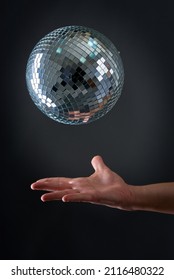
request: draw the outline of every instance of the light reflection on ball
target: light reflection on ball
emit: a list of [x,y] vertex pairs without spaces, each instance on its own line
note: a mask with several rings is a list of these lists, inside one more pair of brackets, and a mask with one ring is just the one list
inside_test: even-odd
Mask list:
[[89,123],[100,118],[110,111],[120,96],[124,80],[124,74],[123,65],[119,53],[111,41],[102,34],[90,28],[78,26],[66,26],[53,31],[41,39],[30,54],[27,65],[26,76],[27,86],[32,99],[38,108],[49,117],[59,122],[66,124],[76,125]]

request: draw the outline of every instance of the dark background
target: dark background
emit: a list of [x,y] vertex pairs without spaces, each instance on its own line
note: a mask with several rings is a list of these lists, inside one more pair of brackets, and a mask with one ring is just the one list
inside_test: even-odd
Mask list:
[[[159,182],[174,181],[174,73],[173,69],[174,61],[174,6],[173,1],[109,1],[81,1],[35,1],[6,1],[7,5],[2,26],[5,36],[1,43],[5,51],[1,52],[1,57],[5,62],[6,71],[3,77],[1,96],[1,111],[3,115],[1,128],[2,152],[1,161],[3,165],[1,180],[1,204],[3,208],[1,216],[1,240],[0,259],[174,259],[174,216],[165,214],[142,212],[128,212],[95,205],[78,203],[70,204],[65,204],[61,202],[41,203],[40,198],[41,193],[30,191],[30,184],[40,178],[52,176],[65,176],[69,177],[88,176],[93,172],[90,161],[94,155],[99,154],[103,157],[107,165],[123,177],[128,183],[138,185]],[[91,124],[80,126],[72,126],[60,124],[48,118],[38,110],[32,101],[27,91],[25,80],[25,70],[28,57],[34,46],[43,36],[55,29],[67,25],[82,25],[94,28],[107,36],[114,43],[121,53],[125,71],[125,82],[122,95],[114,108],[105,117]]]

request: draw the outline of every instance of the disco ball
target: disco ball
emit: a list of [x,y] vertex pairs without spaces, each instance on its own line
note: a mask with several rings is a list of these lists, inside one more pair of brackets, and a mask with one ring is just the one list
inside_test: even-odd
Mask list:
[[41,39],[33,49],[28,60],[26,72],[26,76],[27,86],[32,99],[38,108],[45,114],[56,121],[66,124],[76,125],[89,123],[100,118],[110,111],[117,101],[121,94],[124,80],[124,73],[122,61],[118,51],[111,41],[102,34],[90,28],[78,26],[66,26],[53,31]]

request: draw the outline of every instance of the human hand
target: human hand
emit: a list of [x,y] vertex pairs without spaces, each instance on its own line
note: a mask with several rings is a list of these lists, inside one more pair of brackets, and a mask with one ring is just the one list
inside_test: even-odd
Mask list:
[[132,187],[125,183],[125,181],[118,175],[107,167],[100,156],[96,156],[92,159],[91,163],[95,171],[90,177],[71,178],[57,177],[41,179],[31,185],[32,190],[43,190],[48,192],[41,196],[41,200],[45,202],[46,201],[61,200],[64,202],[87,202],[91,203],[104,205],[116,208],[127,210],[131,210],[132,201],[133,197]]

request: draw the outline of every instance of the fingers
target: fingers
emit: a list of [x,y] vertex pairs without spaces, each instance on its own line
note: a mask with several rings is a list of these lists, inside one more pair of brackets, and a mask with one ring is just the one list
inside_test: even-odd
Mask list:
[[94,202],[92,197],[91,194],[85,193],[73,193],[71,194],[67,194],[62,197],[62,201],[67,202]]
[[91,162],[91,163],[93,167],[96,172],[101,172],[104,168],[108,168],[107,167],[103,161],[102,157],[98,155],[94,157],[93,158]]
[[75,192],[74,190],[66,190],[62,191],[56,191],[48,193],[45,194],[41,196],[41,199],[43,202],[48,201],[58,200],[62,200],[62,199],[64,196]]
[[44,202],[48,201],[61,200],[64,202],[93,202],[92,196],[90,194],[84,193],[80,193],[75,190],[67,190],[63,191],[59,191],[48,193],[45,194],[41,196],[41,200]]
[[54,177],[52,178],[48,178],[42,179],[37,181],[31,185],[31,189],[36,190],[57,191],[56,190],[72,189],[71,188],[72,179],[70,178],[58,177]]

